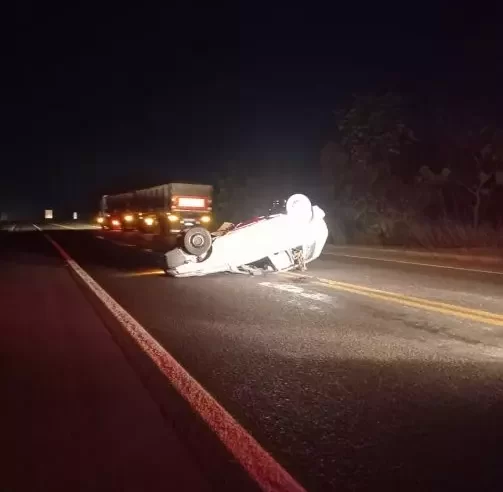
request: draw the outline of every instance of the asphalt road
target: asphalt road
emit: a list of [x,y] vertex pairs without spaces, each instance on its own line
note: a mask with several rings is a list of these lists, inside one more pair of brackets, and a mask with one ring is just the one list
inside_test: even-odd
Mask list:
[[[419,490],[500,490],[503,477],[500,454],[503,431],[503,275],[460,268],[443,268],[325,255],[302,274],[269,275],[261,277],[222,275],[190,279],[165,278],[158,270],[160,254],[124,235],[52,226],[47,233],[158,340],[307,490]],[[193,426],[182,407],[170,417],[177,423],[181,439],[194,440]]]

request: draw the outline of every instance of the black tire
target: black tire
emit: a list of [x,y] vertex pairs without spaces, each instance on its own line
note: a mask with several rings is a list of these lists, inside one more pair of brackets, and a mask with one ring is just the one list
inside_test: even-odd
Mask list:
[[193,227],[187,231],[184,235],[183,240],[183,245],[185,250],[190,254],[197,256],[201,256],[208,252],[211,247],[212,243],[212,239],[211,235],[209,231],[203,227]]
[[308,197],[302,194],[295,194],[290,196],[286,204],[286,209],[287,215],[294,217],[302,223],[307,223],[312,219],[313,213],[312,206],[311,202]]

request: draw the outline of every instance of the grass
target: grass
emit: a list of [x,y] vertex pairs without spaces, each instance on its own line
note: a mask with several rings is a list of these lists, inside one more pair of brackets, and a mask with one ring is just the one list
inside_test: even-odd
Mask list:
[[476,228],[470,225],[457,223],[450,221],[442,221],[440,222],[434,222],[412,223],[408,226],[411,243],[421,247],[430,248],[503,248],[503,228],[497,228],[484,224]]

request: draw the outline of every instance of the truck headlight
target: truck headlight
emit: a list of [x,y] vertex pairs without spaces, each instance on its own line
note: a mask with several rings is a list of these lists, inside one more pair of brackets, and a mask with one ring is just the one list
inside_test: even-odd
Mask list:
[[154,219],[151,217],[146,217],[144,220],[145,224],[148,226],[152,226],[154,223]]
[[202,223],[209,223],[211,221],[211,217],[209,216],[202,216],[200,220],[201,220]]
[[175,222],[179,221],[179,217],[175,215],[171,214],[168,215],[168,220],[171,222]]

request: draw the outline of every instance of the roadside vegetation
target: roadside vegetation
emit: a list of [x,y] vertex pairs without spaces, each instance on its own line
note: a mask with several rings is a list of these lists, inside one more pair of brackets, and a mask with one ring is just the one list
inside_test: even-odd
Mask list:
[[388,93],[354,96],[349,105],[335,112],[333,129],[321,148],[319,162],[315,162],[307,172],[287,170],[277,163],[267,163],[236,173],[219,183],[217,193],[217,215],[233,221],[267,212],[263,204],[302,188],[325,209],[333,243],[343,244],[373,244],[424,247],[477,247],[486,248],[503,247],[503,130],[478,119],[475,114],[461,114],[459,110],[430,110],[422,106],[413,107],[396,93]]

